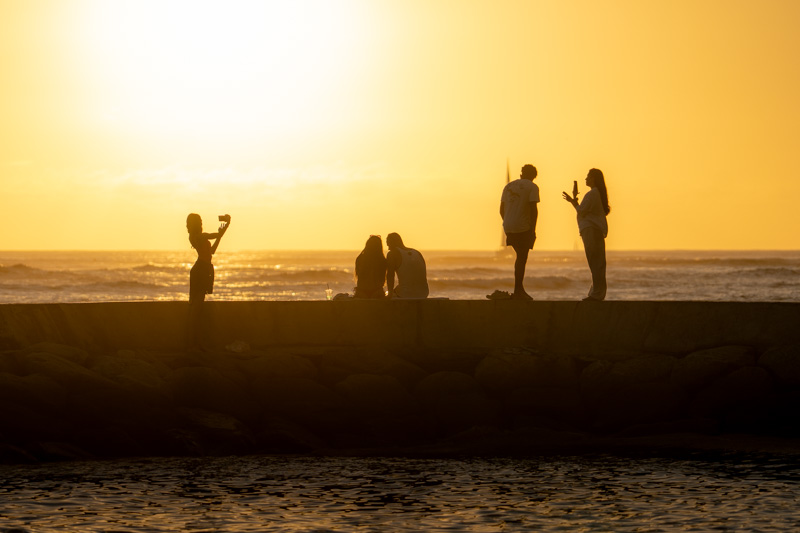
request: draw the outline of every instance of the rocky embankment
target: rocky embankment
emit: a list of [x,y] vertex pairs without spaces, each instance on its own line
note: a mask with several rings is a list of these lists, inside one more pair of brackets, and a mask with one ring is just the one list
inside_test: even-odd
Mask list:
[[[313,343],[313,324],[291,344],[248,343],[246,327],[237,321],[236,340],[201,351],[170,349],[175,339],[165,339],[161,349],[129,332],[123,345],[109,349],[115,338],[93,336],[91,342],[67,344],[63,340],[82,327],[79,308],[58,311],[69,318],[60,325],[30,319],[42,313],[16,305],[6,327],[0,359],[0,461],[13,462],[100,457],[266,453],[392,453],[415,454],[492,453],[564,453],[594,451],[607,447],[759,447],[764,441],[794,452],[800,448],[797,414],[800,403],[800,345],[788,330],[784,338],[773,322],[766,323],[769,336],[753,324],[741,324],[734,342],[708,346],[709,335],[692,340],[686,330],[678,331],[668,350],[631,349],[631,333],[620,332],[622,346],[591,344],[591,349],[555,351],[535,342],[506,346],[469,345],[465,343],[419,342],[424,328],[417,323],[408,342]],[[223,306],[212,323],[215,340],[226,337]],[[150,317],[128,324],[144,338],[149,330],[140,328]],[[534,319],[567,329],[550,315]],[[9,323],[23,324],[27,329],[15,337]],[[600,305],[587,313],[606,313],[613,308]],[[751,342],[744,342],[740,332],[749,328]],[[115,320],[111,306],[103,321]],[[85,308],[95,318],[98,308]],[[675,348],[703,344],[684,351]],[[441,324],[454,318],[437,317]],[[690,331],[701,331],[694,322]]]

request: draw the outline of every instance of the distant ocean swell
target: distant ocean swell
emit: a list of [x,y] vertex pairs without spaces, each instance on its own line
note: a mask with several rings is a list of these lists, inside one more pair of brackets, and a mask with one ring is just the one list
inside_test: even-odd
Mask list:
[[[0,252],[0,303],[29,303],[152,300],[187,300],[189,271],[194,260],[192,252]],[[800,301],[800,252],[608,252],[609,300],[681,300]],[[210,298],[220,300],[311,300],[324,298],[326,287],[337,293],[353,293],[353,265],[357,252],[221,252],[215,256],[216,274],[215,292]],[[513,259],[490,252],[426,252],[431,296],[455,299],[483,299],[495,290],[513,290]],[[533,252],[526,273],[525,286],[537,300],[578,300],[587,293],[591,278],[582,252]]]

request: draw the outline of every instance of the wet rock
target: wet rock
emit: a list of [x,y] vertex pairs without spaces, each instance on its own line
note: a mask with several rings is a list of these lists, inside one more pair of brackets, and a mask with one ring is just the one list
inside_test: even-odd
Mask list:
[[195,456],[200,456],[209,455],[203,443],[203,439],[199,432],[184,428],[169,428],[163,432],[161,448],[163,455],[173,455],[180,456],[184,455]]
[[121,387],[135,394],[139,394],[155,400],[167,400],[168,388],[158,369],[151,364],[138,358],[104,357],[93,358],[90,368],[95,373],[116,383]]
[[320,369],[321,379],[324,383],[335,384],[354,374],[366,374],[391,376],[395,378],[406,388],[411,388],[427,374],[420,367],[385,350],[377,348],[354,348],[350,350],[330,353],[318,359]]
[[42,342],[30,346],[26,348],[25,352],[30,353],[45,352],[67,360],[81,366],[85,366],[89,356],[88,352],[80,348],[49,342]]
[[800,387],[800,345],[790,345],[788,346],[776,347],[765,352],[760,358],[758,364],[769,370],[778,382],[784,385],[795,387]]
[[396,415],[401,413],[405,414],[414,411],[415,406],[409,393],[397,378],[387,375],[361,374],[354,374],[336,384],[335,389],[339,394],[349,401],[356,410],[378,415]]
[[671,378],[676,383],[690,391],[695,391],[709,384],[714,380],[737,369],[754,364],[755,360],[754,350],[750,347],[744,346],[725,346],[723,347],[715,348],[694,352],[677,361],[673,370]]
[[263,411],[272,416],[279,416],[288,420],[308,423],[315,427],[324,427],[329,424],[335,424],[336,414],[344,408],[345,400],[333,390],[313,380],[301,378],[284,378],[282,379],[264,380],[259,382],[259,387],[252,389],[251,394],[252,398],[257,401]]
[[222,413],[200,409],[184,408],[179,410],[180,415],[193,426],[211,431],[219,431],[225,433],[248,433],[245,425],[239,420],[229,415]]
[[242,369],[251,381],[255,381],[278,378],[294,378],[315,379],[317,376],[317,370],[314,364],[306,358],[289,353],[280,353],[276,352],[265,355],[249,360],[245,360],[240,363]]
[[19,375],[21,371],[17,361],[16,352],[0,352],[0,373],[6,373]]
[[418,383],[413,393],[422,401],[427,402],[435,401],[442,397],[457,394],[467,394],[481,391],[476,380],[472,376],[462,372],[452,371],[442,371],[427,376]]
[[718,432],[720,427],[719,421],[711,418],[682,418],[663,422],[657,422],[646,424],[637,424],[629,427],[615,434],[614,437],[633,437],[649,435],[699,434],[711,435]]
[[240,359],[229,352],[223,351],[189,351],[172,354],[163,354],[160,358],[169,368],[176,369],[190,367],[199,367],[216,369],[221,372],[239,371]]
[[63,421],[76,431],[104,430],[113,426],[117,423],[132,420],[138,420],[143,424],[154,423],[161,415],[165,408],[170,408],[164,402],[156,403],[148,396],[119,387],[115,388],[81,389],[69,392],[61,416]]
[[211,411],[218,411],[246,418],[257,416],[258,410],[257,405],[246,396],[244,387],[225,376],[218,369],[199,367],[176,368],[170,382],[173,397],[177,405],[187,407],[205,409]]
[[251,347],[246,341],[240,340],[235,340],[225,346],[225,350],[236,354],[240,354],[245,353],[251,351]]
[[467,429],[478,426],[498,426],[498,419],[499,407],[498,403],[480,392],[465,392],[467,393],[454,394],[441,397],[436,403],[435,412],[438,425],[446,434]]
[[6,407],[10,404],[15,404],[44,409],[57,414],[63,408],[67,395],[66,390],[51,378],[40,374],[34,374],[23,376],[17,376],[12,374],[0,373],[0,404]]
[[142,350],[121,350],[116,353],[116,357],[123,359],[135,359],[149,364],[165,382],[172,374],[174,370],[164,362],[171,357],[170,355]]
[[84,460],[95,458],[91,453],[69,442],[40,442],[32,451],[40,460],[47,461]]
[[458,371],[473,375],[476,367],[486,357],[486,350],[481,348],[455,347],[450,348],[438,347],[434,348],[428,347],[416,347],[400,351],[399,355],[406,360],[416,365],[427,373],[435,373],[441,371]]
[[584,398],[587,411],[593,415],[595,427],[605,430],[615,430],[637,424],[669,421],[681,417],[688,401],[688,395],[682,388],[668,381],[658,381],[647,383],[635,383],[616,388],[606,388],[590,399]]
[[567,420],[571,422],[581,422],[585,416],[582,397],[575,388],[543,387],[527,387],[514,390],[506,397],[503,404],[506,411],[515,416],[532,417],[536,418],[541,417],[557,420]]
[[[28,450],[22,447],[4,443],[0,443],[0,464],[30,464],[37,463],[38,459]],[[24,532],[28,533],[27,530],[17,529],[20,533]],[[3,533],[11,533],[12,529],[8,531],[4,531]]]
[[576,383],[579,375],[577,364],[572,357],[560,355],[540,355],[529,353],[509,353],[505,351],[497,351],[481,361],[476,368],[475,377],[479,384],[487,390],[494,392],[507,392],[515,388],[540,385],[549,386],[569,386]]
[[177,440],[193,455],[210,455],[251,453],[256,449],[254,437],[246,425],[236,418],[224,413],[200,409],[193,409],[185,408],[178,411],[184,426],[183,428],[176,428],[169,431],[170,435]]
[[580,377],[580,387],[586,402],[591,403],[602,397],[617,395],[621,389],[656,382],[667,381],[677,358],[665,355],[645,355],[615,362],[604,360],[599,360],[592,363],[583,370]]
[[0,350],[16,350],[22,348],[23,346],[18,340],[12,337],[0,334]]
[[631,358],[616,362],[611,372],[612,376],[619,377],[622,382],[633,383],[646,383],[663,380],[669,377],[677,360],[674,356],[655,354],[648,354]]
[[718,416],[725,411],[762,399],[772,391],[772,380],[769,374],[765,369],[754,366],[746,366],[734,371],[727,375],[717,380],[697,394],[691,405],[691,412],[702,417],[711,416]]
[[417,433],[450,433],[463,430],[478,425],[496,423],[498,408],[497,402],[489,399],[473,377],[462,372],[444,371],[429,375],[418,384],[414,391],[414,396],[417,400],[423,413],[427,415],[428,427]]
[[259,452],[264,453],[305,453],[326,448],[327,444],[315,434],[304,427],[285,419],[276,417],[269,417],[259,424],[259,430],[256,435],[256,441]]
[[25,374],[41,374],[51,378],[68,390],[79,390],[113,388],[117,387],[115,383],[91,371],[76,363],[57,355],[44,352],[33,352],[21,356],[18,360]]
[[64,418],[58,413],[49,409],[34,408],[28,405],[9,402],[3,402],[0,412],[0,442],[24,443],[32,441],[69,438],[69,434],[64,429]]
[[73,431],[71,435],[71,443],[95,457],[101,457],[108,458],[141,456],[146,454],[146,450],[141,445],[131,434],[128,429],[110,420],[108,425],[87,428]]
[[797,422],[797,413],[800,412],[800,389],[794,388],[790,389],[779,390],[771,399],[771,405],[768,406],[770,418],[772,425],[768,428],[772,432],[792,438],[800,438],[800,426]]

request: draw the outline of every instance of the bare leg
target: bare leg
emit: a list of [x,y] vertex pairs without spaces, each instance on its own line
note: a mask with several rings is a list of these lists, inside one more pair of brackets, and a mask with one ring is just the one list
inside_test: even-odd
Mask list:
[[514,274],[515,280],[515,284],[513,297],[521,299],[532,299],[526,292],[523,286],[526,265],[529,253],[529,248],[525,247],[516,247],[514,248],[516,255]]

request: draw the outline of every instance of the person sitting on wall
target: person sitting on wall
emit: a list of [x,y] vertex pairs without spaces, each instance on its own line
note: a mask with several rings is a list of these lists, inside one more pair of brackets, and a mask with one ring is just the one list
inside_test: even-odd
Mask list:
[[[421,253],[414,249],[405,246],[398,233],[390,233],[387,237],[387,244],[389,251],[386,257],[387,261],[387,274],[386,279],[389,298],[427,298],[429,291],[426,272],[426,263]],[[397,286],[393,285],[397,274]]]
[[365,247],[356,259],[354,273],[356,285],[354,295],[357,298],[385,298],[384,286],[387,269],[387,260],[384,255],[382,241],[380,235],[371,235],[366,242]]

